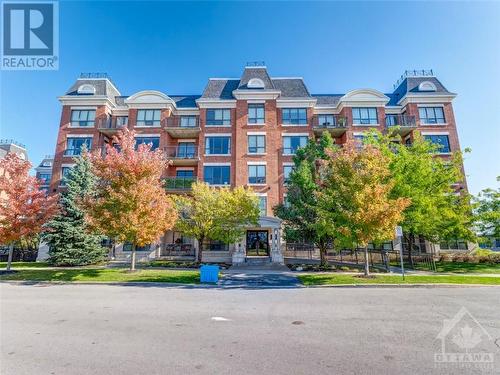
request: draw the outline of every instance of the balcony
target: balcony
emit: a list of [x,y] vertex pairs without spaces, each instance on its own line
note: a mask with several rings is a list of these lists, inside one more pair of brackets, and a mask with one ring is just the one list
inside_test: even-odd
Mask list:
[[197,165],[200,159],[199,158],[198,147],[190,144],[185,146],[181,144],[182,145],[177,146],[165,147],[164,150],[166,157],[173,162],[173,165],[180,166],[190,166]]
[[118,118],[114,117],[110,118],[105,118],[97,119],[96,121],[98,130],[109,137],[111,137],[116,134],[119,130],[127,126],[127,122],[119,122],[123,120],[118,121]]
[[165,185],[164,183],[165,189],[169,192],[188,192],[192,189],[192,184],[197,181],[197,177],[167,177],[164,179]]
[[329,131],[333,137],[337,137],[341,136],[346,132],[347,124],[347,118],[342,116],[332,115],[320,115],[314,117],[313,124],[313,129],[316,135],[321,135],[325,131]]
[[172,117],[167,119],[165,128],[172,138],[197,138],[200,132],[199,118],[194,116],[189,116],[193,118],[190,121],[182,122],[180,117]]
[[402,136],[406,136],[413,130],[416,128],[416,120],[415,116],[395,114],[386,115],[385,120],[386,127],[391,131]]

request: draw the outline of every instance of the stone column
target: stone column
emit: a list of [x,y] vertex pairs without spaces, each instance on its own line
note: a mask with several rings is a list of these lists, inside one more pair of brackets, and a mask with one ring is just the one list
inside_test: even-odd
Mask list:
[[280,248],[280,229],[278,228],[274,228],[272,229],[273,233],[273,237],[271,253],[271,262],[274,263],[284,264],[284,258]]

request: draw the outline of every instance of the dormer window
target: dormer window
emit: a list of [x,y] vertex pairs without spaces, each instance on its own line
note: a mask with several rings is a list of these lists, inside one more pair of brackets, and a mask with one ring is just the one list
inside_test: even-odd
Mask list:
[[96,90],[94,86],[90,84],[84,84],[80,86],[77,91],[78,94],[87,95],[94,95],[96,91]]
[[437,91],[435,84],[429,81],[424,81],[419,84],[418,89],[420,91],[434,92]]
[[247,87],[253,89],[264,89],[265,87],[264,83],[261,79],[257,78],[253,78],[248,81]]

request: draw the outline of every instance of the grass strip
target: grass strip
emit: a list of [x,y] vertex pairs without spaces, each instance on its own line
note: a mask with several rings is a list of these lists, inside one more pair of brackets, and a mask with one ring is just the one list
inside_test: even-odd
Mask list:
[[159,282],[172,283],[195,284],[199,283],[199,271],[166,270],[139,270],[135,272],[130,272],[126,269],[63,269],[59,270],[47,269],[25,269],[12,273],[0,275],[0,280],[37,281],[91,282]]

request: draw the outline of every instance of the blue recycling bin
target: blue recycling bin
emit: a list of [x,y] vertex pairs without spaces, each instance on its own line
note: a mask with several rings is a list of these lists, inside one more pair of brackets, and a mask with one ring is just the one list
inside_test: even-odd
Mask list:
[[217,283],[218,281],[219,267],[218,265],[202,265],[200,268],[200,279],[201,283]]

